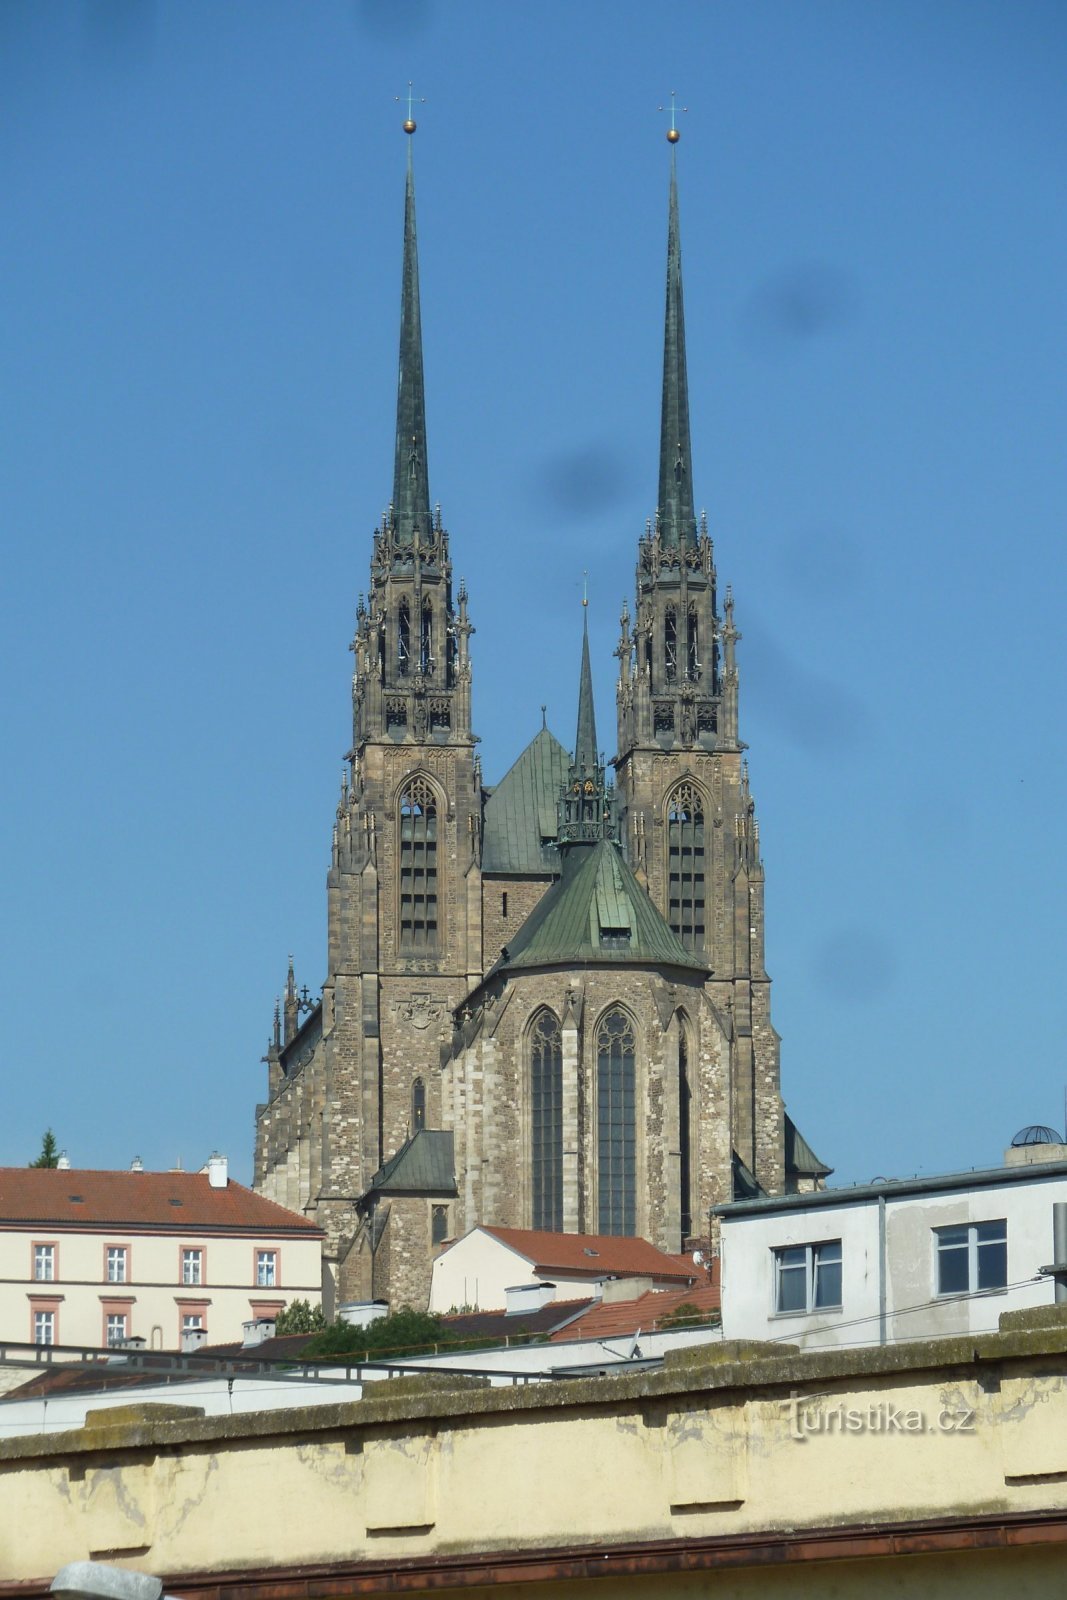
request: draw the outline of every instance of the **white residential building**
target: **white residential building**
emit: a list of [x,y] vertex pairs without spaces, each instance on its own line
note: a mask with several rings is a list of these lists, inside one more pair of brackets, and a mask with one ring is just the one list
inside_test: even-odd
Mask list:
[[721,1222],[721,1312],[724,1338],[775,1340],[807,1348],[874,1344],[997,1330],[1000,1313],[1053,1301],[1054,1280],[1040,1270],[1054,1263],[1053,1205],[1067,1202],[1067,1161],[1057,1160],[951,1175],[894,1180],[808,1194],[744,1200],[715,1208]]
[[433,1263],[429,1309],[436,1314],[459,1309],[490,1310],[518,1304],[514,1291],[529,1287],[532,1304],[612,1294],[611,1284],[618,1283],[620,1293],[631,1298],[647,1289],[675,1289],[704,1278],[691,1258],[668,1254],[641,1238],[560,1233],[483,1225],[476,1227],[439,1254]]
[[184,1336],[239,1340],[245,1321],[275,1315],[295,1298],[321,1303],[321,1231],[312,1223],[229,1179],[225,1158],[213,1157],[204,1172],[104,1171],[26,1168],[0,1169],[0,1341],[102,1347],[136,1340],[153,1349],[179,1349]]

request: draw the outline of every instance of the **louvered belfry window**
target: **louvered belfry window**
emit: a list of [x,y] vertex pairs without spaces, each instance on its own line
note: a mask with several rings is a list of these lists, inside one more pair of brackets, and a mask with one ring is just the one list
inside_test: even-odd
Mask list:
[[691,783],[686,782],[678,785],[669,798],[667,810],[668,878],[668,923],[688,950],[702,952],[705,942],[705,823],[702,799]]
[[563,1231],[563,1094],[561,1032],[559,1023],[550,1011],[542,1011],[530,1031],[530,1079],[532,1228],[551,1231]]
[[414,778],[401,794],[399,806],[399,942],[401,951],[408,953],[432,952],[437,948],[438,938],[437,802],[433,790],[423,778]]
[[598,1231],[603,1234],[633,1236],[636,1232],[635,1038],[631,1018],[619,1008],[605,1014],[597,1030]]

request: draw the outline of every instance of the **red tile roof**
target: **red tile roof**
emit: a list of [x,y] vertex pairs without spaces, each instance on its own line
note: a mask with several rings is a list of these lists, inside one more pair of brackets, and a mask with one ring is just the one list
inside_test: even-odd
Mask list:
[[684,1283],[697,1277],[697,1270],[690,1257],[666,1254],[642,1238],[560,1233],[483,1225],[483,1231],[507,1245],[533,1264],[538,1271],[565,1273],[569,1276],[622,1277],[648,1276]]
[[0,1168],[0,1228],[47,1225],[82,1229],[103,1226],[137,1230],[249,1232],[321,1237],[321,1230],[307,1218],[262,1197],[231,1179],[224,1188],[212,1188],[206,1173],[113,1171],[75,1169]]
[[699,1320],[713,1320],[720,1310],[720,1293],[717,1285],[706,1283],[698,1286],[662,1291],[649,1291],[632,1300],[606,1304],[599,1303],[550,1335],[551,1342],[609,1338],[656,1331],[663,1318],[683,1305],[692,1305],[700,1315]]

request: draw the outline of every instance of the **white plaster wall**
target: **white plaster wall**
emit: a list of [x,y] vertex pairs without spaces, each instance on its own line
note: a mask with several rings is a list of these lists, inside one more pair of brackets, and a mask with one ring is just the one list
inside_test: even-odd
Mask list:
[[[492,1310],[506,1308],[506,1289],[549,1280],[536,1272],[530,1263],[507,1245],[476,1227],[433,1262],[429,1310],[439,1314],[461,1309]],[[597,1297],[600,1289],[594,1280],[565,1277],[553,1272],[551,1279],[555,1286],[554,1301]]]

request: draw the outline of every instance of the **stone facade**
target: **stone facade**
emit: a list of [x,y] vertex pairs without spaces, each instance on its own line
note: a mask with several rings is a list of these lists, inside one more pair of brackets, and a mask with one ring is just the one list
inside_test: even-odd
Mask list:
[[[569,1231],[604,1232],[598,1170],[598,1027],[610,1011],[628,1019],[633,1032],[636,1196],[629,1225],[665,1250],[708,1234],[711,1208],[733,1197],[737,1172],[771,1194],[798,1180],[784,1171],[779,1055],[764,957],[764,881],[755,813],[738,728],[737,633],[729,590],[720,615],[712,541],[693,513],[676,193],[672,174],[659,511],[638,543],[636,613],[624,611],[619,649],[617,795],[606,789],[596,755],[587,649],[576,748],[558,839],[546,817],[561,796],[543,775],[568,759],[545,729],[526,750],[523,783],[543,789],[500,820],[515,797],[484,788],[472,728],[471,625],[465,588],[453,595],[449,537],[428,495],[413,182],[408,169],[394,501],[374,534],[369,594],[357,607],[352,743],[336,815],[328,880],[327,974],[319,1003],[298,997],[292,970],[268,1052],[269,1100],[258,1109],[255,1182],[261,1192],[311,1216],[326,1230],[325,1254],[334,1296],[425,1303],[433,1245],[444,1207],[451,1237],[478,1223],[533,1226],[530,1028],[545,1013],[560,1030],[562,1059],[560,1226]],[[591,904],[595,940],[579,959],[508,960],[556,897],[564,852],[590,849],[598,839],[622,854],[631,913],[637,886],[661,928],[630,960],[618,952],[633,930],[613,927],[602,881]],[[374,1177],[421,1127],[454,1134],[455,1189],[377,1196]],[[593,821],[563,828],[574,795]],[[528,835],[509,863],[508,826]],[[481,859],[492,805],[492,862]]]

